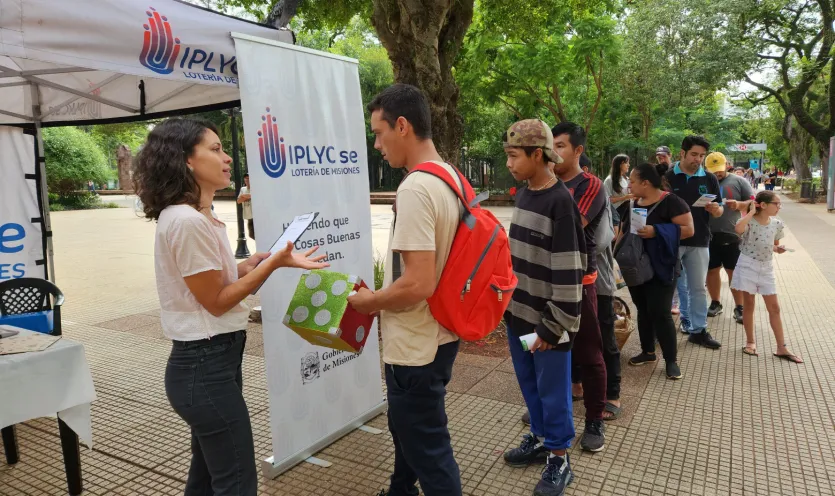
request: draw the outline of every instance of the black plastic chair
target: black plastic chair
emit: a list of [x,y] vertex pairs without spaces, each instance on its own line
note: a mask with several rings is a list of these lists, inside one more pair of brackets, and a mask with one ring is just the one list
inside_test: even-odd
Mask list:
[[[53,316],[51,335],[60,336],[62,332],[60,309],[64,301],[64,295],[57,286],[47,280],[35,278],[19,278],[0,282],[0,317],[15,316],[52,310]],[[80,457],[80,449],[77,435],[59,418],[58,422],[69,494],[80,495],[83,490]],[[7,463],[12,466],[20,460],[15,425],[2,428],[2,436]]]
[[57,336],[62,335],[61,316],[60,311],[65,297],[58,287],[49,281],[37,278],[18,278],[0,282],[0,317],[29,314],[52,310],[53,314],[53,323],[50,334]]

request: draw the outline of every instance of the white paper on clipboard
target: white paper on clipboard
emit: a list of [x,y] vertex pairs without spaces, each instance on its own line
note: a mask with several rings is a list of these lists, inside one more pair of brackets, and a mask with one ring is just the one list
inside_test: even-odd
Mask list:
[[[318,215],[318,212],[311,212],[305,214],[297,215],[284,231],[277,241],[270,247],[270,253],[274,254],[286,247],[288,241],[295,244],[309,227]],[[263,284],[263,283],[253,290],[251,294],[256,294]]]

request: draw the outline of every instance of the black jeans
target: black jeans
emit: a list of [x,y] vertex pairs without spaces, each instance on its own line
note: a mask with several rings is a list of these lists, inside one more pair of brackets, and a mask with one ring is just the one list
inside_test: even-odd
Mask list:
[[603,295],[597,294],[598,314],[598,319],[601,331],[601,335],[603,343],[603,355],[606,366],[607,386],[607,400],[618,400],[620,396],[621,382],[621,370],[620,351],[618,348],[614,332],[615,326],[615,316],[612,296]]
[[656,337],[661,348],[664,359],[668,362],[677,362],[677,346],[675,325],[671,314],[672,298],[676,284],[665,285],[654,278],[641,285],[629,288],[630,293],[637,310],[638,328],[642,351],[646,353],[654,353]]
[[451,378],[452,368],[460,345],[457,341],[439,347],[434,361],[427,365],[414,367],[385,364],[388,406],[388,422],[395,448],[395,460],[389,496],[415,496],[419,494],[415,484],[419,479],[424,496],[460,496],[462,492],[459,468],[452,450],[445,407],[446,386]]
[[174,410],[191,428],[192,459],[185,490],[185,496],[256,496],[258,486],[253,437],[249,414],[242,392],[242,360],[246,335],[245,331],[237,331],[202,340],[184,342],[174,341],[166,369],[165,382],[167,397]]
[[[615,317],[613,305],[613,297],[611,296],[597,294],[597,313],[603,347],[603,357],[606,369],[606,400],[619,400],[621,387],[621,371],[620,354],[614,333]],[[582,382],[582,374],[581,367],[572,363],[572,384],[578,384]]]

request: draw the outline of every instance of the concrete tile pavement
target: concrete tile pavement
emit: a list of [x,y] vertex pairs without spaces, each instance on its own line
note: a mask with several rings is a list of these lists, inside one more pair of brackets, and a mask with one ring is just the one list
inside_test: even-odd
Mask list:
[[[576,479],[566,494],[699,494],[752,494],[835,495],[835,393],[832,325],[835,321],[834,290],[825,273],[824,259],[805,249],[810,234],[835,237],[835,225],[806,207],[787,203],[782,216],[788,223],[786,244],[799,250],[776,258],[778,284],[789,345],[808,362],[797,367],[770,356],[775,344],[761,302],[756,310],[759,359],[741,354],[745,332],[727,313],[711,320],[711,332],[724,343],[719,352],[691,346],[682,335],[679,342],[684,381],[667,381],[661,367],[623,367],[625,416],[607,426],[607,449],[593,456],[573,447],[571,453]],[[58,281],[67,296],[64,315],[66,337],[84,342],[100,399],[93,407],[94,450],[83,450],[86,494],[151,495],[181,494],[189,462],[187,426],[170,410],[161,379],[170,345],[160,335],[153,271],[153,225],[137,219],[127,209],[61,213],[53,216]],[[512,469],[502,464],[501,452],[517,444],[525,429],[518,419],[524,409],[509,360],[461,355],[456,364],[447,402],[452,436],[466,495],[530,495],[541,468]],[[385,487],[393,459],[390,436],[354,432],[318,454],[335,463],[328,469],[302,464],[275,480],[261,479],[260,495],[369,495]],[[13,468],[0,463],[0,491],[2,495],[64,494],[63,469],[54,419],[38,419],[20,426],[22,461]],[[269,413],[260,325],[250,327],[244,365],[245,395],[251,412],[258,460],[270,455]],[[374,247],[383,252],[392,215],[388,206],[375,206],[372,219]],[[216,207],[222,219],[232,220],[232,203],[221,202]],[[638,350],[637,336],[631,337],[624,350],[623,361]],[[576,432],[582,432],[582,404],[575,403]],[[725,285],[722,302],[731,309],[730,295]],[[385,431],[384,415],[370,422]],[[509,221],[508,211],[499,211],[500,219]],[[230,222],[230,240],[235,240],[234,224]]]

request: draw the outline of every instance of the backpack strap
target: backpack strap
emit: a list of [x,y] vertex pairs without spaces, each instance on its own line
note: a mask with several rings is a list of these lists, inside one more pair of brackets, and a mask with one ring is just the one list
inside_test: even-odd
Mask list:
[[440,179],[454,192],[468,212],[475,206],[470,203],[475,200],[476,196],[472,187],[460,171],[455,167],[450,165],[457,176],[458,182],[454,181],[450,174],[445,168],[438,164],[433,162],[424,162],[414,167],[410,173],[420,172],[427,173]]
[[647,217],[657,208],[670,193],[668,192],[663,192],[661,197],[657,203],[647,212]]
[[[472,210],[482,201],[489,198],[489,192],[486,191],[476,196],[472,187],[460,171],[455,166],[450,165],[458,179],[457,183],[446,169],[440,165],[434,162],[424,162],[414,167],[406,176],[416,172],[426,173],[436,177],[444,182],[453,192],[457,196],[465,211],[462,219],[471,229],[474,225],[475,219],[472,214]],[[400,253],[393,253],[392,268],[392,282],[396,281],[402,274],[402,265]],[[394,223],[396,224],[397,215],[395,198],[394,219]]]

